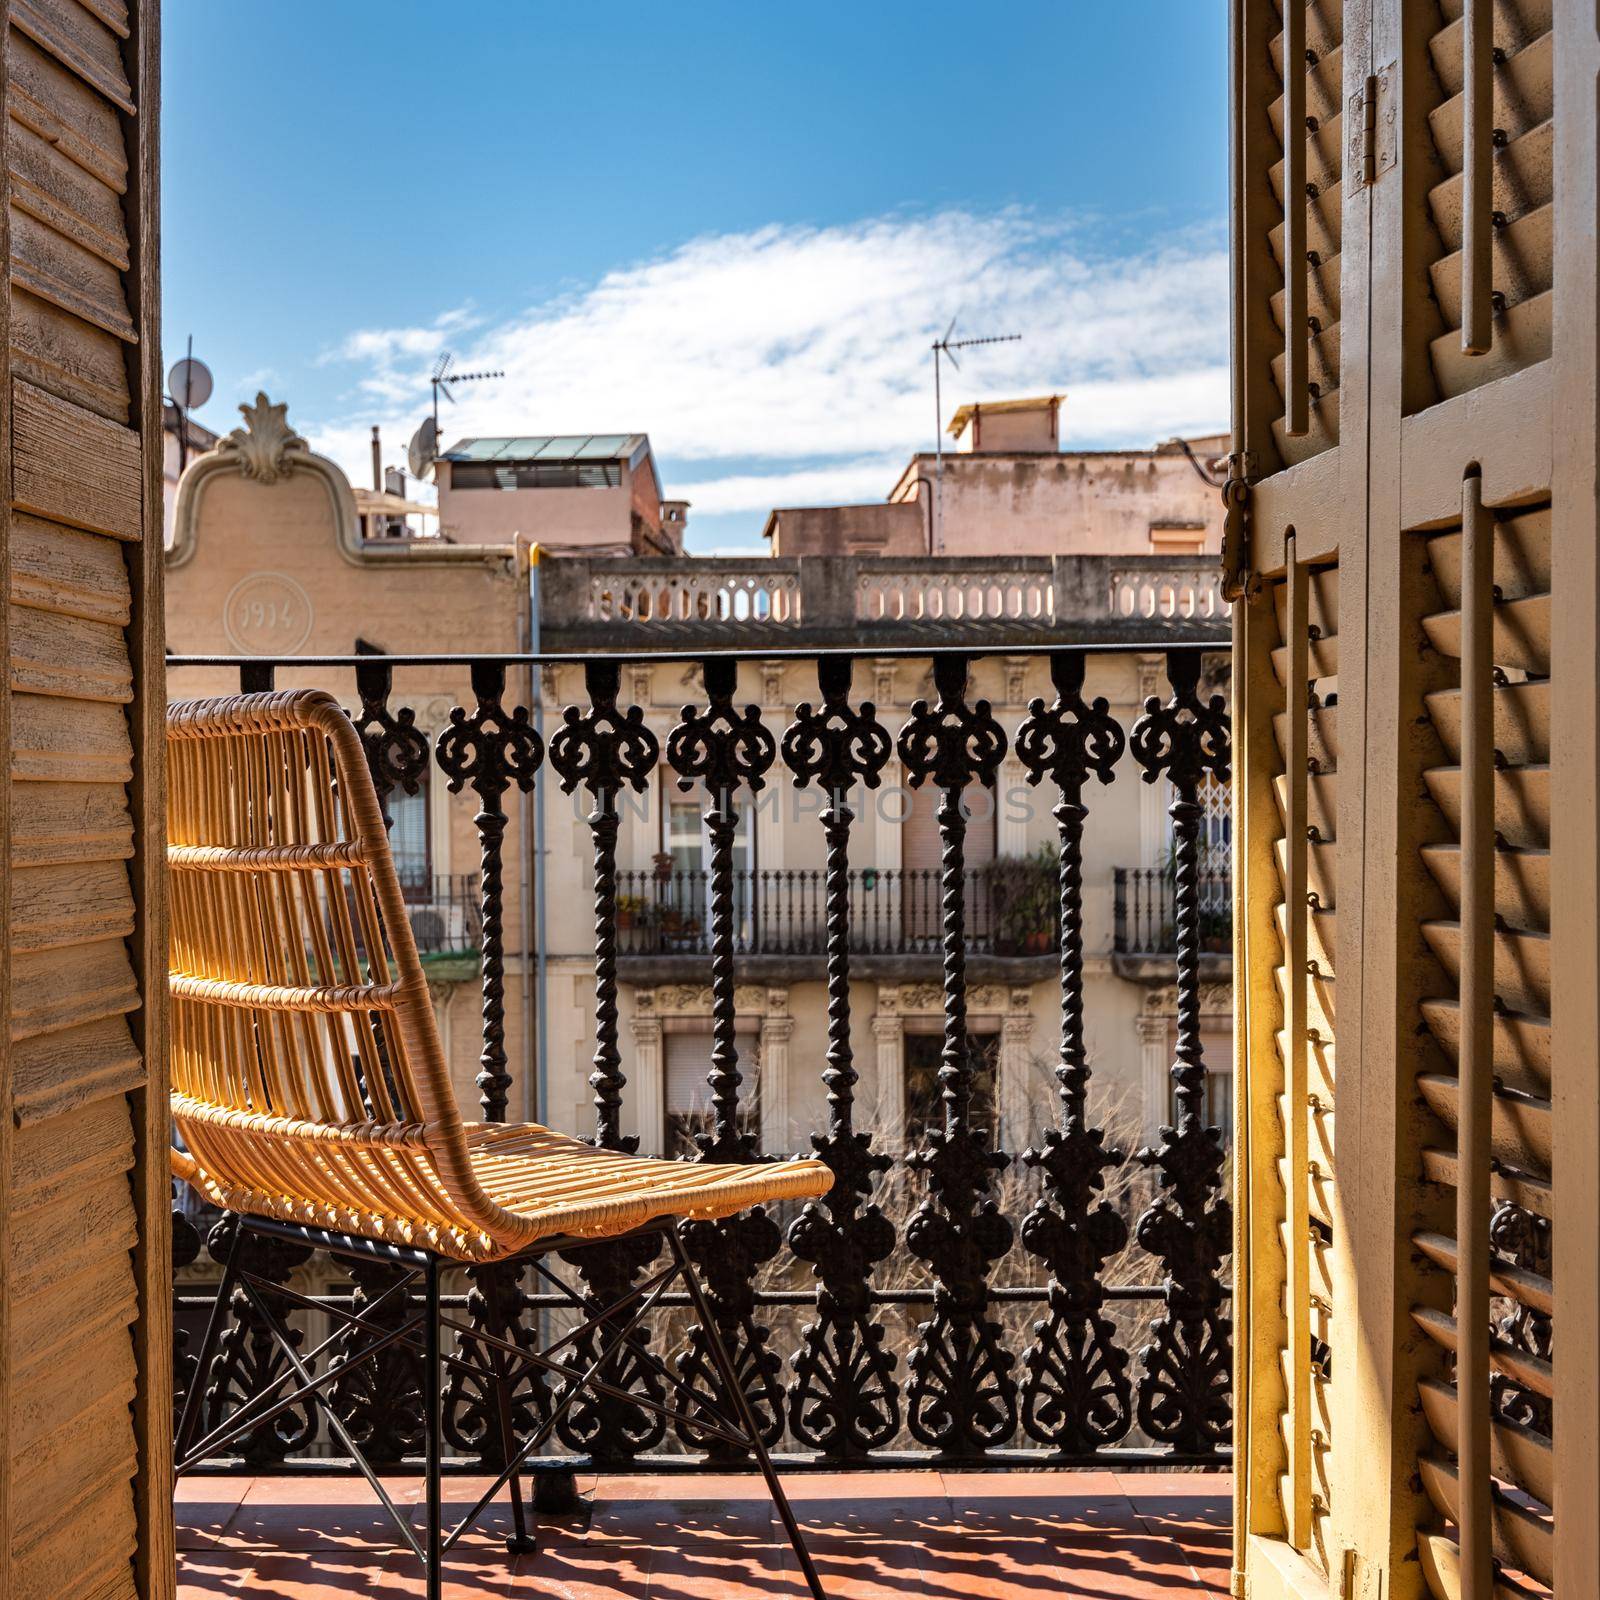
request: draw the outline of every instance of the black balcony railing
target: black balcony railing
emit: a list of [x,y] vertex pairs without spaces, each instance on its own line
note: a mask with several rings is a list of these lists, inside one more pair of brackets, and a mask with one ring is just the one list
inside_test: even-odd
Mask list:
[[477,874],[407,876],[401,875],[408,919],[419,955],[424,958],[475,957],[482,947],[481,885]]
[[[963,878],[969,952],[1009,956],[1047,955],[1058,945],[1059,905],[1055,870],[1033,861],[1003,861],[968,869]],[[732,876],[734,952],[739,955],[825,956],[830,881],[824,869],[736,869]],[[707,954],[711,949],[710,872],[697,867],[624,871],[617,873],[617,939],[622,955]],[[859,868],[845,873],[851,951],[869,955],[933,954],[940,950],[941,872],[937,868],[893,869]]]
[[[809,1144],[837,1175],[831,1195],[792,1214],[752,1213],[686,1232],[753,1407],[782,1459],[794,1465],[942,1463],[1216,1463],[1229,1457],[1231,1346],[1225,1261],[1232,1243],[1221,1130],[1208,1125],[1200,1020],[1202,784],[1227,778],[1230,728],[1220,699],[1200,692],[1201,645],[1166,650],[1170,694],[1126,729],[1082,693],[1087,651],[1050,651],[1054,695],[1007,726],[969,690],[970,651],[904,651],[933,663],[933,694],[897,726],[885,725],[853,686],[849,655],[812,652],[818,689],[779,726],[735,702],[737,653],[695,655],[704,691],[663,738],[619,705],[620,658],[584,660],[585,701],[550,717],[547,747],[507,686],[532,679],[530,658],[298,658],[280,665],[349,697],[380,795],[416,789],[435,763],[454,790],[466,789],[483,860],[473,924],[484,1001],[479,1081],[485,1118],[504,1120],[513,1088],[505,1028],[505,861],[508,808],[540,782],[587,791],[593,859],[595,1030],[593,1140],[620,1148],[630,1063],[618,1008],[619,956],[632,940],[665,938],[664,902],[704,960],[715,1039],[696,1160],[757,1161],[748,1078],[737,1069],[736,960],[742,938],[823,951],[828,1035],[819,1069],[827,1115]],[[1150,1148],[1136,1150],[1095,1119],[1086,1028],[1082,886],[1085,819],[1140,776],[1167,778],[1173,794],[1172,968],[1177,998],[1173,1118]],[[1058,1101],[998,1146],[979,1079],[989,1068],[968,1015],[968,953],[1011,937],[1016,896],[1059,960]],[[857,1105],[850,959],[910,942],[935,954],[944,1033],[932,1126],[911,1141]],[[618,1295],[648,1266],[649,1244],[581,1255],[578,1267],[535,1281],[513,1265],[472,1268],[451,1301],[491,1335],[516,1341],[591,1295]],[[655,784],[658,763],[706,797],[707,867],[668,894],[619,878],[615,857],[620,791]],[[1011,748],[1056,822],[1058,853],[1045,880],[999,887],[1003,874],[966,866],[966,790],[992,782]],[[851,869],[852,793],[877,780],[892,753],[911,784],[935,788],[942,860],[936,876]],[[216,1293],[191,1270],[178,1294],[177,1392],[202,1384],[207,1431],[261,1384],[293,1375],[245,1296],[235,1299],[209,1371],[195,1373],[183,1347]],[[563,1419],[543,1468],[727,1465],[669,1434],[661,1413],[612,1395]],[[772,885],[735,873],[739,804],[780,778],[820,791],[824,869]],[[302,1246],[260,1238],[250,1245],[253,1283],[294,1285],[325,1311],[306,1327],[305,1351],[319,1367],[338,1355],[342,1311],[377,1304],[392,1281],[381,1260],[343,1272]],[[403,1343],[354,1381],[331,1382],[324,1401],[375,1460],[413,1461],[422,1443],[416,1362]],[[330,1449],[329,1422],[310,1402],[264,1414],[241,1448],[252,1468],[286,1470]],[[446,1435],[465,1463],[493,1462],[496,1436],[475,1396],[452,1384],[444,1395]],[[416,675],[430,694],[451,670],[473,685],[435,742],[421,732],[393,679]],[[273,686],[272,662],[169,661],[178,693],[190,669],[234,666],[246,692]],[[664,1296],[648,1336],[692,1364],[681,1304]],[[175,1260],[187,1267],[203,1248],[192,1212],[175,1215]],[[607,1373],[615,1391],[646,1393],[653,1379],[619,1355]],[[523,1423],[548,1402],[533,1385],[518,1397]],[[382,1309],[403,1321],[405,1304],[389,1295]]]
[[[1120,868],[1114,868],[1114,951],[1122,955],[1173,958],[1179,951],[1175,870],[1164,868]],[[1197,875],[1198,947],[1202,954],[1231,955],[1233,918],[1231,874],[1225,858],[1208,851],[1201,856],[1205,865]]]

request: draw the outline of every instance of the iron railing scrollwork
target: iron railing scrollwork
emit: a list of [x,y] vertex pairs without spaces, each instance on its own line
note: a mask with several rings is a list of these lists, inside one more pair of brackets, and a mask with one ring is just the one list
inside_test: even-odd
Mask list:
[[1162,1191],[1137,1222],[1136,1238],[1166,1265],[1166,1306],[1140,1356],[1142,1370],[1137,1411],[1140,1426],[1153,1439],[1196,1454],[1221,1444],[1231,1427],[1231,1323],[1222,1311],[1221,1262],[1231,1248],[1232,1212],[1219,1184],[1225,1157],[1222,1131],[1206,1124],[1205,1067],[1202,1044],[1199,933],[1200,784],[1208,777],[1225,783],[1230,775],[1230,727],[1221,695],[1199,699],[1201,655],[1197,649],[1169,652],[1167,672],[1173,695],[1166,703],[1152,695],[1133,731],[1130,747],[1148,783],[1165,775],[1171,783],[1177,990],[1177,1042],[1171,1076],[1175,1090],[1175,1126],[1163,1126],[1159,1144],[1140,1151],[1138,1160],[1157,1171]]
[[916,701],[897,741],[901,762],[913,788],[931,780],[941,793],[936,817],[941,843],[941,908],[945,1040],[938,1074],[944,1125],[928,1130],[925,1147],[908,1158],[912,1167],[927,1173],[931,1191],[906,1228],[907,1247],[930,1265],[937,1283],[933,1318],[919,1329],[919,1342],[909,1358],[908,1423],[916,1439],[942,1453],[966,1454],[1005,1442],[1016,1431],[1017,1405],[1012,1355],[1003,1348],[1001,1325],[988,1315],[988,1270],[1010,1247],[1014,1231],[991,1194],[994,1177],[1010,1160],[993,1146],[998,1130],[975,1127],[970,1120],[973,1072],[967,1015],[964,790],[973,783],[993,785],[1008,742],[986,699],[967,702],[968,662],[962,655],[946,655],[934,661],[935,705]]
[[790,1428],[796,1438],[835,1462],[858,1460],[887,1445],[900,1430],[900,1408],[892,1355],[885,1349],[886,1331],[874,1313],[871,1292],[872,1271],[895,1247],[895,1230],[877,1204],[864,1203],[893,1160],[873,1147],[872,1134],[854,1129],[854,1090],[857,1082],[851,1038],[849,838],[855,815],[847,800],[857,783],[875,789],[894,747],[871,702],[850,707],[851,665],[848,659],[826,658],[817,667],[821,704],[801,703],[782,741],[782,757],[799,788],[816,782],[827,798],[819,819],[826,839],[828,1044],[823,1076],[828,1108],[828,1132],[812,1135],[812,1147],[835,1175],[834,1187],[824,1201],[808,1203],[788,1230],[788,1244],[797,1257],[812,1264],[818,1283],[816,1320],[803,1329],[789,1396]]
[[[462,982],[462,953],[475,953],[482,992],[478,1082],[484,1119],[505,1120],[514,1087],[506,1039],[507,945],[507,799],[530,792],[544,763],[563,792],[585,797],[593,891],[593,1143],[627,1151],[636,1074],[624,1047],[629,956],[692,953],[709,979],[709,1117],[688,1160],[760,1161],[739,1029],[746,959],[777,954],[813,956],[827,999],[819,1082],[827,1113],[809,1144],[837,1177],[831,1194],[796,1211],[682,1225],[765,1438],[809,1461],[862,1465],[928,1451],[945,1462],[1224,1462],[1229,1421],[1228,1220],[1221,1131],[1207,1126],[1198,1006],[1205,898],[1201,786],[1227,777],[1229,725],[1219,700],[1201,698],[1199,649],[1168,650],[1169,700],[1152,700],[1129,733],[1084,686],[1095,651],[1049,651],[1054,698],[1033,700],[1012,734],[973,688],[969,653],[933,651],[933,694],[895,728],[853,693],[848,653],[817,654],[816,691],[778,728],[738,700],[738,658],[697,656],[704,696],[658,734],[640,707],[621,703],[621,659],[582,660],[584,702],[564,708],[545,751],[528,710],[506,705],[507,669],[529,658],[460,659],[472,693],[431,732],[394,696],[395,673],[440,665],[372,655],[327,666],[355,677],[356,721],[381,803],[421,788],[432,763],[455,793],[471,790],[480,867],[472,880],[472,943],[448,949],[440,983]],[[1173,856],[1162,933],[1141,955],[1170,961],[1176,987],[1175,1116],[1152,1147],[1130,1155],[1090,1113],[1084,834],[1098,795],[1132,769],[1171,783]],[[682,1325],[682,1299],[669,1296],[605,1374],[612,1391],[572,1408],[548,1449],[553,1465],[727,1464],[731,1456],[663,1414],[671,1399],[637,1356],[663,1348],[692,1392],[707,1390],[710,1354]],[[863,956],[918,959],[897,968],[935,977],[943,1023],[935,1125],[911,1138],[861,1114],[856,1049]],[[1014,985],[1060,981],[1054,1110],[1025,1125],[991,1126],[970,1034],[970,961],[1011,962]],[[539,1319],[613,1301],[650,1268],[659,1240],[575,1253],[557,1294],[506,1268],[466,1269],[466,1293],[448,1297],[480,1332],[529,1347]],[[692,907],[696,929],[628,928],[634,881],[618,864],[625,796],[651,795],[661,775],[704,803],[704,867],[651,873],[640,903]],[[423,1410],[417,1361],[400,1344],[328,1396],[344,1427],[382,1462],[415,1458]],[[938,868],[852,866],[865,804],[897,754],[908,784],[937,791]],[[399,1322],[408,1305],[381,1263],[332,1277],[301,1248],[255,1243],[249,1268],[265,1286],[295,1284],[334,1314],[308,1335],[337,1360],[343,1310],[379,1307]],[[997,781],[1007,750],[1050,803],[1053,841],[1027,863],[967,860],[973,798]],[[177,1388],[202,1384],[201,1439],[260,1381],[286,1376],[248,1301],[236,1295],[209,1371],[193,1373],[180,1338],[173,1361]],[[764,869],[738,860],[740,812],[778,781],[819,794],[820,869]],[[451,1376],[445,1391],[446,1436],[467,1462],[497,1462],[497,1397]],[[308,1408],[278,1412],[244,1442],[256,1470],[285,1469],[328,1445],[324,1419]],[[198,1233],[187,1209],[174,1225],[181,1331],[207,1307]],[[1509,1260],[1534,1260],[1548,1244],[1518,1213],[1497,1222],[1496,1245]],[[549,1403],[542,1378],[518,1389],[513,1425],[526,1429]],[[1525,1318],[1505,1336],[1530,1350],[1548,1347],[1548,1330]],[[271,687],[272,663],[241,664],[241,684]],[[207,1254],[222,1258],[234,1233],[225,1219],[212,1229]],[[1507,1389],[1500,1404],[1515,1419],[1529,1397]],[[579,1340],[567,1357],[577,1367],[595,1359]]]
[[1122,1152],[1105,1145],[1105,1130],[1090,1125],[1086,1108],[1089,1068],[1084,1034],[1083,829],[1088,813],[1082,790],[1091,776],[1108,785],[1125,747],[1125,736],[1103,697],[1086,704],[1082,696],[1085,664],[1081,654],[1061,652],[1051,660],[1055,702],[1035,699],[1017,738],[1017,754],[1035,786],[1048,775],[1060,796],[1052,810],[1059,836],[1061,1004],[1060,1053],[1056,1074],[1061,1104],[1061,1125],[1045,1130],[1042,1145],[1025,1150],[1023,1160],[1041,1172],[1046,1190],[1022,1223],[1022,1243],[1050,1269],[1049,1318],[1035,1324],[1035,1337],[1025,1356],[1024,1415],[1029,1433],[1073,1453],[1087,1453],[1125,1438],[1133,1418],[1126,1354],[1116,1343],[1116,1326],[1104,1315],[1103,1266],[1128,1241],[1127,1221],[1099,1195],[1106,1171],[1122,1162]]

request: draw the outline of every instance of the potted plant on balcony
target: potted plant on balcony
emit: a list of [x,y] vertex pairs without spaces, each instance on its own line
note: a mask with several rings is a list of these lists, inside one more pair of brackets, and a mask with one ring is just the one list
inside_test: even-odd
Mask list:
[[1056,853],[1050,845],[1042,845],[1038,851],[1027,857],[998,858],[987,870],[997,952],[1010,955],[1046,955],[1054,946],[1059,933],[1058,864]]
[[638,895],[624,894],[618,896],[616,902],[616,924],[619,931],[628,931],[636,926],[643,927],[648,925],[650,908],[648,902]]

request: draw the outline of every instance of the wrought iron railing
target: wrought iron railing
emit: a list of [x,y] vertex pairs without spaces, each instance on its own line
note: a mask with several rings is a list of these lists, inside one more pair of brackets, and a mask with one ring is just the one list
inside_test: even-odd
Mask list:
[[[968,869],[964,875],[968,951],[1007,956],[1048,955],[1057,945],[1059,921],[1054,872],[1033,861],[1004,861]],[[827,951],[829,877],[825,869],[736,869],[732,876],[734,953],[822,957]],[[711,947],[711,872],[703,867],[618,871],[617,944],[621,955],[708,954]],[[908,955],[937,953],[940,945],[941,871],[936,868],[902,869],[855,868],[845,875],[851,950],[864,954]]]
[[[813,652],[818,692],[779,727],[735,704],[736,654],[696,655],[703,691],[663,740],[620,699],[621,659],[584,660],[585,701],[551,717],[548,746],[507,688],[530,658],[302,658],[281,664],[349,696],[380,796],[418,788],[431,765],[474,795],[483,1025],[479,1080],[485,1119],[505,1120],[512,1086],[505,1035],[505,849],[511,803],[539,782],[586,790],[594,869],[594,1141],[620,1148],[627,1073],[619,1017],[619,796],[654,781],[658,764],[708,796],[704,933],[713,1037],[706,1129],[691,1160],[758,1161],[736,1031],[740,896],[734,869],[740,799],[783,779],[822,792],[821,934],[827,998],[826,1123],[809,1142],[837,1176],[828,1198],[782,1216],[761,1212],[685,1229],[751,1400],[782,1460],[792,1465],[941,1463],[1215,1463],[1229,1456],[1231,1352],[1225,1260],[1232,1240],[1221,1131],[1207,1124],[1200,1023],[1202,784],[1227,778],[1230,727],[1220,698],[1200,694],[1201,647],[1168,650],[1169,694],[1126,729],[1082,693],[1087,651],[1060,647],[1049,655],[1055,694],[1007,728],[968,688],[970,652],[933,652],[933,694],[896,727],[883,724],[854,688],[849,654]],[[1090,1109],[1083,920],[1083,825],[1108,783],[1167,778],[1173,839],[1173,968],[1177,997],[1173,1122],[1149,1149],[1124,1148]],[[1056,1109],[998,1150],[996,1130],[975,1124],[980,1066],[968,1023],[968,957],[983,908],[966,863],[966,790],[993,781],[1009,747],[1052,811],[1058,844],[1048,922],[1061,977]],[[853,792],[877,779],[893,753],[911,785],[935,788],[941,849],[935,949],[944,1029],[937,1123],[905,1149],[900,1132],[857,1114],[850,960],[872,946],[865,874],[849,866]],[[658,1240],[584,1252],[565,1276],[534,1279],[504,1264],[467,1269],[454,1303],[492,1335],[516,1340],[588,1299],[617,1294],[645,1268]],[[669,1435],[661,1415],[611,1394],[567,1415],[544,1467],[681,1468],[728,1462]],[[215,1296],[192,1269],[179,1289],[176,1389],[203,1383],[208,1431],[254,1386],[289,1373],[246,1300],[236,1299],[210,1371],[194,1373],[185,1340]],[[375,1459],[397,1463],[414,1456],[422,1440],[415,1360],[399,1345],[359,1381],[333,1384],[327,1402]],[[306,1341],[337,1355],[340,1311],[384,1296],[391,1270],[378,1260],[343,1277],[294,1244],[254,1242],[256,1279],[313,1288],[330,1321]],[[285,1469],[328,1447],[327,1422],[307,1405],[271,1415],[243,1446],[254,1469]],[[431,742],[394,689],[395,673],[469,671],[473,694]],[[476,1395],[452,1386],[444,1396],[447,1434],[465,1462],[494,1461],[496,1436]],[[271,687],[273,663],[172,659],[177,690],[191,670],[230,666],[245,691]],[[660,1349],[682,1344],[683,1308],[667,1297],[649,1333]],[[175,1214],[175,1261],[186,1267],[200,1255],[202,1226]],[[605,1373],[615,1389],[643,1393],[651,1382],[620,1354]],[[531,1385],[519,1398],[524,1422],[547,1402]],[[225,1218],[207,1248],[222,1249]]]
[[[1114,917],[1113,948],[1118,954],[1171,958],[1178,952],[1178,938],[1175,870],[1171,868],[1120,868],[1114,868]],[[1214,851],[1202,854],[1203,868],[1198,874],[1197,904],[1199,948],[1203,954],[1232,954],[1232,880],[1226,857],[1219,858]]]
[[481,884],[476,874],[426,875],[419,878],[402,875],[402,886],[412,933],[419,955],[424,958],[475,957],[481,948],[482,936]]

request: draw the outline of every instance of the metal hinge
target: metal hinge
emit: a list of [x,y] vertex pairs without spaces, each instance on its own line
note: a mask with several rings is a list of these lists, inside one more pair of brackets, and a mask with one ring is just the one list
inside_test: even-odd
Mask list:
[[1391,65],[1367,77],[1363,89],[1350,96],[1346,117],[1347,139],[1347,170],[1353,187],[1360,188],[1373,184],[1397,162],[1397,134],[1395,109],[1391,90],[1396,68]]
[[1244,597],[1249,573],[1249,540],[1248,536],[1250,483],[1258,474],[1258,463],[1254,452],[1232,452],[1227,459],[1227,477],[1221,489],[1224,513],[1221,559],[1222,569],[1221,588],[1223,599],[1231,603]]

